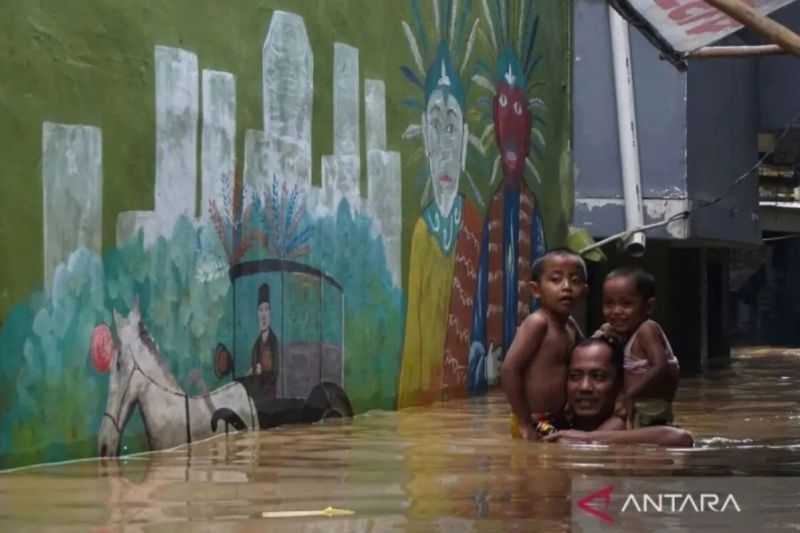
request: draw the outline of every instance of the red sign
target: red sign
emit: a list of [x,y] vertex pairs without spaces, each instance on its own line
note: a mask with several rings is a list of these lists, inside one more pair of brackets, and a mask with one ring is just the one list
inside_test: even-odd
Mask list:
[[[702,0],[628,0],[631,6],[643,16],[677,52],[689,52],[713,43],[740,29],[742,25]],[[767,14],[790,3],[795,0],[742,0],[760,14]]]

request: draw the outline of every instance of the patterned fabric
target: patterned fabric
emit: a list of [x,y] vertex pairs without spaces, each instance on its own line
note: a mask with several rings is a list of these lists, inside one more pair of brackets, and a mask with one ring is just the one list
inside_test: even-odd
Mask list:
[[480,214],[471,204],[467,204],[464,213],[464,218],[455,252],[455,265],[453,277],[444,354],[443,385],[442,399],[467,396],[468,355],[471,337],[471,327],[474,303],[474,294],[477,280],[479,253]]
[[480,267],[474,312],[470,355],[469,390],[476,395],[487,389],[486,362],[490,346],[501,348],[501,355],[505,354],[512,342],[518,326],[534,308],[534,303],[526,285],[531,279],[533,262],[546,251],[541,219],[532,193],[523,181],[518,189],[501,186],[492,198],[487,214],[481,245]]
[[438,231],[431,232],[429,209],[436,207],[432,203],[416,224],[412,238],[409,268],[408,300],[397,404],[398,408],[429,403],[446,398],[465,395],[470,328],[474,302],[473,295],[477,275],[478,239],[480,216],[474,206],[462,200],[457,203],[461,212],[453,246],[448,249],[441,246],[449,241],[442,231],[448,225],[440,223]]

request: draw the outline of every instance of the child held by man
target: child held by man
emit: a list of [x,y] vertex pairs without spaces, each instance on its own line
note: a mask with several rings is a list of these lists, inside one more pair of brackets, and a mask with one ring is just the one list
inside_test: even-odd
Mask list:
[[512,408],[512,435],[526,439],[535,439],[552,430],[567,427],[565,386],[570,352],[582,335],[571,314],[575,306],[585,296],[587,272],[585,263],[581,257],[568,249],[556,249],[545,254],[534,262],[530,287],[533,294],[539,300],[539,309],[527,317],[520,325],[502,365],[502,385]]
[[672,403],[679,381],[679,364],[663,329],[651,316],[655,305],[655,278],[640,268],[619,268],[607,274],[603,287],[603,314],[606,321],[594,335],[611,335],[624,342],[624,388],[617,401],[617,415],[625,418],[629,427],[642,427],[671,424],[673,420]]

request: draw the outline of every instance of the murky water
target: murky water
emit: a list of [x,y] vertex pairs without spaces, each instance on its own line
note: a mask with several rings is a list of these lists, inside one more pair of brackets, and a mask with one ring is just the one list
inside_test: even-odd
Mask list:
[[[329,423],[217,438],[177,450],[105,462],[93,461],[35,468],[0,474],[0,531],[213,531],[568,531],[570,522],[570,482],[574,477],[594,474],[652,476],[677,475],[800,476],[800,350],[755,349],[737,354],[731,367],[705,378],[683,379],[676,404],[677,424],[693,431],[699,442],[693,450],[669,450],[640,446],[573,446],[516,442],[508,436],[508,406],[500,393],[483,398],[397,412],[371,412],[346,423]],[[354,511],[354,515],[339,517],[264,518],[262,512],[320,510],[329,506]],[[784,525],[798,518],[788,515],[771,517]]]

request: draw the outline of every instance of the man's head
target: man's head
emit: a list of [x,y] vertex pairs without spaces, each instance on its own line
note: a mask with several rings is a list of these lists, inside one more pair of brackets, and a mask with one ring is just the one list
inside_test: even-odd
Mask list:
[[257,305],[259,328],[262,333],[266,332],[270,329],[271,321],[270,287],[267,283],[263,283],[259,288]]
[[580,342],[573,350],[570,357],[567,381],[567,401],[577,421],[583,421],[589,425],[597,426],[612,415],[617,395],[622,384],[622,351],[619,346],[612,345],[609,340],[602,338],[591,338]]
[[569,315],[574,305],[585,295],[586,289],[587,270],[585,262],[579,255],[566,248],[559,248],[548,252],[536,260],[532,267],[532,276],[531,289],[534,295],[539,299],[541,307],[560,316]]

